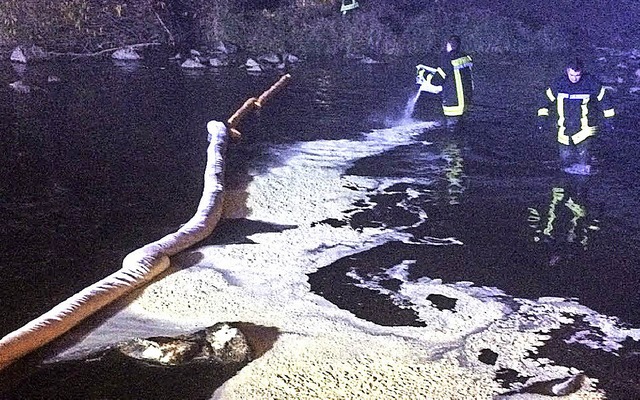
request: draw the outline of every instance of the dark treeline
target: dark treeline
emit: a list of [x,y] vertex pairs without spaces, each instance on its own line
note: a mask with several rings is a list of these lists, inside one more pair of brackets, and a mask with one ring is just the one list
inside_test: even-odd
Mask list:
[[52,51],[93,53],[105,49],[140,43],[159,43],[178,47],[205,48],[219,41],[231,42],[250,52],[289,52],[305,56],[361,54],[383,56],[400,56],[430,52],[439,48],[444,36],[453,33],[463,36],[468,47],[478,52],[532,52],[542,50],[558,50],[577,45],[623,46],[640,36],[635,19],[640,13],[640,2],[633,0],[594,0],[587,5],[579,0],[530,0],[526,2],[515,0],[358,0],[359,7],[344,14],[340,13],[341,0],[117,0],[1,0],[0,5],[0,47],[5,51],[18,44],[35,44]]

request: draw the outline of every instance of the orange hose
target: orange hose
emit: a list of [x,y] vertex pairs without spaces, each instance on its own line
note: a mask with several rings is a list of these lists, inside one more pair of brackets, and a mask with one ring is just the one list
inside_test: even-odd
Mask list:
[[291,78],[290,73],[282,76],[279,80],[268,89],[261,94],[258,98],[252,97],[246,100],[244,104],[228,119],[227,123],[231,136],[238,139],[242,134],[237,130],[237,125],[239,124],[240,120],[256,108],[260,109],[263,105],[266,102],[282,89]]

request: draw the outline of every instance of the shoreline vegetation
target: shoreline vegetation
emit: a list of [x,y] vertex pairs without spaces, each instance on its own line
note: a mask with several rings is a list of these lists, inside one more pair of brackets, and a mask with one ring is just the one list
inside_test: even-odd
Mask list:
[[58,54],[102,54],[103,50],[144,43],[158,43],[182,52],[192,49],[207,50],[219,42],[230,43],[249,53],[289,53],[308,58],[360,55],[375,57],[399,57],[428,54],[439,50],[443,39],[453,33],[462,36],[466,47],[480,53],[560,51],[588,43],[592,45],[622,46],[640,32],[615,9],[622,4],[627,9],[640,10],[640,6],[629,0],[621,0],[612,5],[603,0],[597,0],[587,9],[576,9],[571,0],[560,0],[551,5],[539,0],[533,0],[524,4],[514,0],[503,0],[498,4],[483,0],[462,1],[456,0],[361,0],[357,9],[340,13],[341,0],[168,0],[164,1],[152,0],[3,0],[0,4],[0,52],[4,55],[17,45],[36,45]]

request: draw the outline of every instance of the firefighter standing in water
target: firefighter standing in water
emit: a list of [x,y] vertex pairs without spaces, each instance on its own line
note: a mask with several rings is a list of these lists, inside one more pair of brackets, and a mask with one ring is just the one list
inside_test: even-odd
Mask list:
[[599,81],[591,75],[584,72],[583,62],[576,57],[566,64],[564,74],[553,82],[546,90],[538,111],[538,130],[543,131],[551,112],[555,113],[557,129],[557,138],[562,169],[567,173],[587,175],[591,172],[591,157],[589,151],[589,147],[598,130],[598,125],[602,123],[607,130],[613,130],[610,118],[614,116],[615,112],[608,100],[605,89]]
[[447,40],[445,44],[445,48],[441,56],[440,64],[433,76],[431,83],[437,86],[442,86],[442,107],[448,129],[456,129],[460,128],[460,123],[471,101],[473,88],[472,71],[473,62],[470,56],[462,52],[460,36],[452,35]]

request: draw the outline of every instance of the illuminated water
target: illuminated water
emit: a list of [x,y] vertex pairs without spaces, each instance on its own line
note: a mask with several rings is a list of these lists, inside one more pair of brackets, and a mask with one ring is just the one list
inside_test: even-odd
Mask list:
[[[362,204],[354,204],[341,221],[323,221],[330,224],[348,224],[355,229],[388,227],[411,235],[413,242],[390,242],[321,269],[309,278],[313,290],[354,314],[382,325],[417,325],[421,323],[410,307],[404,307],[398,288],[402,283],[435,278],[447,282],[471,282],[491,296],[527,298],[550,297],[571,298],[601,314],[620,319],[614,326],[640,327],[640,284],[639,273],[640,219],[637,194],[638,98],[628,94],[629,84],[617,85],[616,104],[620,115],[617,133],[599,142],[597,175],[578,178],[559,173],[553,135],[540,136],[534,128],[535,92],[544,89],[540,76],[554,76],[554,66],[513,59],[477,60],[475,104],[468,122],[457,137],[440,129],[426,130],[410,143],[356,161],[346,173],[371,178],[380,183]],[[22,72],[5,63],[0,68],[1,81],[8,83],[22,76],[37,88],[27,95],[12,92],[5,84],[0,90],[2,119],[0,208],[3,218],[0,235],[2,293],[0,299],[2,336],[52,307],[60,301],[115,270],[128,252],[173,231],[192,215],[200,195],[206,144],[205,123],[211,119],[224,120],[248,97],[259,93],[277,79],[276,75],[250,76],[237,69],[191,73],[179,70],[174,64],[149,62],[133,69],[93,62],[68,65],[41,64]],[[273,166],[278,161],[268,149],[293,142],[359,138],[371,129],[401,124],[411,112],[434,119],[433,102],[417,98],[414,82],[415,60],[391,65],[308,65],[292,71],[293,81],[284,94],[240,128],[245,136],[228,151],[229,184],[239,188],[249,180],[249,168]],[[638,387],[637,373],[640,369],[637,343],[630,339],[612,356],[597,338],[601,333],[580,320],[544,351],[559,362],[566,357],[621,393]],[[580,328],[591,333],[599,351],[577,344],[569,348],[558,345]],[[450,298],[432,298],[435,307],[451,308]],[[60,76],[60,83],[46,83],[49,75]],[[216,241],[226,234],[232,237],[237,232],[221,230]],[[602,72],[612,73],[606,65],[598,65]],[[602,364],[611,365],[616,373],[603,369]]]

